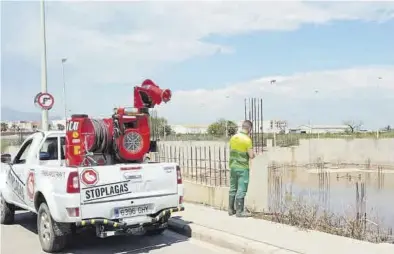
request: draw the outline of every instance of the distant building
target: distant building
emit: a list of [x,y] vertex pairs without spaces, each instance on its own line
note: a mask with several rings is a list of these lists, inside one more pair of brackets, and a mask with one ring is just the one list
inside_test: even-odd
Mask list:
[[[256,132],[271,133],[288,133],[288,125],[287,121],[283,120],[265,120],[261,121],[252,121],[254,127],[253,127]],[[244,120],[238,122],[238,129],[240,130],[242,126],[242,124]]]
[[7,122],[4,122],[7,124],[8,130],[9,131],[20,131],[25,132],[32,131],[34,126],[33,127],[33,122],[29,121],[11,121]]
[[303,133],[308,134],[327,133],[345,133],[348,129],[349,131],[349,126],[345,125],[302,125],[298,127],[290,129],[288,133]]
[[33,123],[32,121],[32,126],[34,131],[40,128],[41,126],[41,122],[34,121]]
[[66,124],[66,120],[64,119],[60,120],[52,120],[51,123],[51,128],[54,130],[62,130],[59,127],[65,128]]
[[171,129],[177,134],[206,134],[208,129],[208,126],[202,125],[171,125]]

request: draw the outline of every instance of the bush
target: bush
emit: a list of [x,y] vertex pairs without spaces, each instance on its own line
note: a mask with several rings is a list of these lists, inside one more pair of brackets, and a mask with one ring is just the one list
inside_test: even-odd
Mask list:
[[362,215],[358,214],[354,216],[349,215],[343,216],[329,212],[315,204],[304,201],[301,197],[282,206],[278,211],[271,213],[253,213],[254,217],[293,226],[304,229],[309,229],[351,238],[378,243],[383,242],[390,242],[394,243],[394,238],[392,233],[392,229],[383,229],[379,224],[368,219],[367,218],[366,214]]

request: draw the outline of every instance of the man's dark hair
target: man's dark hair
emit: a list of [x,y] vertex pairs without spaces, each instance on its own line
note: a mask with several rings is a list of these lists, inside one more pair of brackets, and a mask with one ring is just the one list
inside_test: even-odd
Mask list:
[[245,120],[242,124],[242,129],[252,129],[253,125],[251,121],[249,120]]

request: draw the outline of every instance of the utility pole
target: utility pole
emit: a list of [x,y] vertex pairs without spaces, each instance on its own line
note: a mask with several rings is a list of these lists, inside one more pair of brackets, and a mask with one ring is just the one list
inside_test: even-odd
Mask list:
[[64,108],[64,115],[66,123],[67,123],[67,114],[66,97],[66,84],[65,79],[64,64],[67,60],[67,58],[62,58],[61,62],[62,64],[62,70],[63,86],[63,92]]
[[[45,4],[44,0],[41,0],[41,34],[42,46],[41,67],[41,92],[43,93],[47,93],[47,63],[46,48],[46,44],[45,13]],[[48,110],[44,109],[42,109],[42,129],[47,132],[49,128],[48,123]]]

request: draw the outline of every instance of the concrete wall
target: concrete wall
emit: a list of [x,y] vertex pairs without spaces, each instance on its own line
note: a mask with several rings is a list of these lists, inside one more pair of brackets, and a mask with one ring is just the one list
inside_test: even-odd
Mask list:
[[[253,211],[259,212],[268,211],[268,161],[266,155],[258,155],[253,161],[250,171],[250,182],[246,199],[246,207]],[[184,200],[190,202],[198,203],[214,207],[219,209],[226,210],[228,207],[229,191],[229,187],[218,187],[200,184],[190,181],[184,181]]]
[[[337,163],[367,163],[369,159],[371,163],[388,164],[394,164],[394,138],[389,138],[385,139],[318,139],[300,140],[300,146],[286,148],[278,147],[267,147],[267,151],[270,159],[279,162],[299,163],[300,164],[316,162],[318,160],[322,160],[326,162]],[[219,154],[222,161],[224,158],[224,152],[227,159],[228,157],[228,143],[224,141],[161,141],[159,144],[169,147],[180,149],[185,152],[188,159],[190,156],[190,146],[198,149],[201,147],[211,147],[212,150],[211,155],[214,160],[219,160]]]
[[386,164],[394,164],[394,138],[389,139],[320,139],[300,140],[300,145],[296,147],[284,148],[270,148],[268,152],[270,159],[279,162],[289,162],[301,164],[315,162],[319,159],[326,162],[337,163],[367,163],[369,159],[371,163]]

